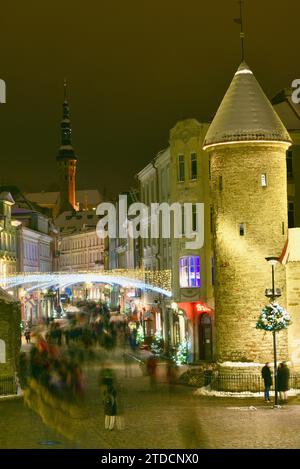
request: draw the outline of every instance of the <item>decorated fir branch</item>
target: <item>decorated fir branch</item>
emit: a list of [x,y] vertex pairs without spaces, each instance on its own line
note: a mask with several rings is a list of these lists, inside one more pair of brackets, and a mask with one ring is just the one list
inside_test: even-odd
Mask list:
[[292,323],[291,318],[288,312],[282,307],[277,303],[271,303],[268,305],[264,306],[257,321],[256,326],[257,329],[261,329],[267,331],[279,331],[288,327]]
[[180,343],[179,343],[176,349],[176,353],[172,357],[177,366],[182,365],[188,363],[190,354],[190,342],[185,339]]
[[160,331],[157,331],[155,334],[154,339],[151,345],[151,352],[156,356],[160,356],[163,352],[164,346],[164,342]]
[[138,329],[137,330],[136,343],[139,344],[144,342],[144,331],[142,325],[139,325]]

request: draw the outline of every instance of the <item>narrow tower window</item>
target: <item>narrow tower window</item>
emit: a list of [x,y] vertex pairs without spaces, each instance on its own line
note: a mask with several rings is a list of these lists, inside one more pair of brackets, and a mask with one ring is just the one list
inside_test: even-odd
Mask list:
[[261,186],[263,187],[267,187],[267,176],[264,172],[264,174],[261,174]]
[[178,158],[178,180],[179,182],[183,182],[185,179],[185,168],[184,159],[184,155],[179,155]]
[[197,154],[195,153],[191,153],[191,178],[192,180],[196,180],[197,178]]
[[245,225],[244,223],[240,223],[239,228],[239,232],[240,236],[244,236],[245,234]]
[[219,176],[219,190],[222,191],[223,189],[223,180],[222,176]]

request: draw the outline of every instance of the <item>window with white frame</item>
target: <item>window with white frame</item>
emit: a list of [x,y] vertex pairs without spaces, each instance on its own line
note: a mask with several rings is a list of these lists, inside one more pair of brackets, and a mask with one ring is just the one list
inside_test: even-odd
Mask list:
[[184,256],[179,259],[179,272],[180,288],[190,288],[194,287],[199,288],[201,284],[200,279],[200,256]]
[[266,173],[262,173],[264,174],[261,174],[261,186],[263,187],[267,187],[267,177]]

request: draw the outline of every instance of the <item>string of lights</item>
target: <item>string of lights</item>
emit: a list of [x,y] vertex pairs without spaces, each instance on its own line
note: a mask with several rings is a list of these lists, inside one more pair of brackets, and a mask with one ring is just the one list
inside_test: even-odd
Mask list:
[[161,271],[146,271],[142,269],[116,269],[118,270],[95,272],[96,271],[73,272],[43,273],[20,273],[16,275],[7,276],[1,280],[1,286],[5,289],[9,289],[28,285],[27,291],[31,291],[53,287],[58,288],[63,288],[66,284],[73,285],[82,283],[119,285],[124,288],[138,288],[142,290],[151,290],[168,297],[172,297],[171,288],[171,270]]

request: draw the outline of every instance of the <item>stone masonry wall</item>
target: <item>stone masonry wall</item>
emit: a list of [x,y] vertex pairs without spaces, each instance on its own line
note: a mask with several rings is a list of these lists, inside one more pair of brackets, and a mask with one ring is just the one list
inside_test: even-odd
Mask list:
[[[216,337],[217,361],[245,361],[262,363],[273,359],[272,334],[257,330],[255,326],[259,313],[267,301],[264,294],[266,288],[271,288],[271,267],[264,258],[268,256],[280,256],[287,237],[287,195],[285,146],[280,144],[238,144],[216,147],[211,154],[212,195],[214,208],[215,242],[215,267],[216,271],[215,292]],[[278,263],[275,269],[275,286],[282,289],[281,305],[286,307],[286,285],[285,268]],[[277,343],[279,360],[288,359],[287,331],[279,332]],[[261,187],[261,174],[266,174],[268,187]],[[245,224],[245,236],[240,236],[239,229],[240,222]]]

